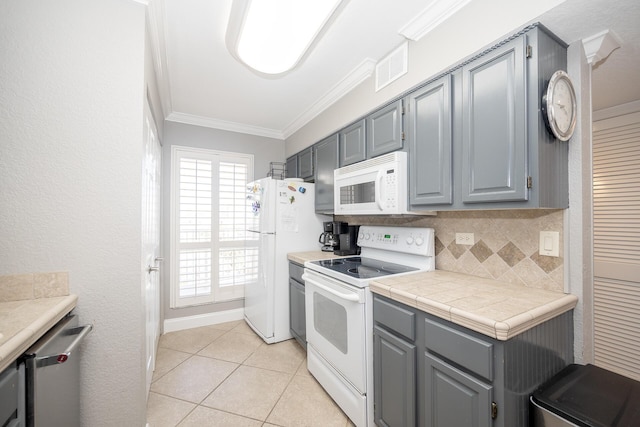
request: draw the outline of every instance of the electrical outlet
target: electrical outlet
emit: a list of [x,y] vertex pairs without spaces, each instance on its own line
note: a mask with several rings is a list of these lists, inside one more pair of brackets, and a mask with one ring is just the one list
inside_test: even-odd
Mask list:
[[474,233],[456,233],[456,244],[465,245],[474,245]]

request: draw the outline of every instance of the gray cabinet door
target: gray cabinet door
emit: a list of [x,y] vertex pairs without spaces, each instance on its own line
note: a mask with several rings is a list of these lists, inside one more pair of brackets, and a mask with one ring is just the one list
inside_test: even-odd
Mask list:
[[528,195],[526,181],[527,169],[526,98],[525,60],[526,38],[521,36],[470,63],[463,67],[462,72],[463,133],[462,138],[462,202],[467,203],[527,200]]
[[286,164],[286,177],[289,178],[297,178],[298,176],[298,159],[297,155],[295,155],[288,158],[287,157]]
[[340,166],[346,166],[366,159],[366,123],[364,118],[340,131],[339,136],[339,156]]
[[290,305],[289,303],[290,319],[290,329],[295,339],[306,349],[306,330],[305,307],[305,288],[303,284],[299,283],[295,280],[290,278],[289,283]]
[[452,119],[451,96],[451,75],[447,75],[409,95],[407,99],[408,117],[408,135],[410,147],[410,205],[414,206],[421,205],[452,204]]
[[491,410],[492,386],[484,383],[462,371],[440,360],[429,353],[424,354],[425,371],[424,391],[425,418],[422,426],[435,427],[468,426],[466,427],[488,427],[492,425]]
[[383,108],[366,117],[366,144],[367,158],[371,158],[380,155],[401,149],[403,145],[403,111],[402,100],[399,100]]
[[315,154],[315,166],[314,170],[315,176],[315,211],[319,213],[334,213],[334,170],[339,167],[338,158],[338,133],[321,141],[314,146]]
[[314,175],[313,164],[313,147],[309,147],[298,153],[298,177],[303,179],[308,180],[312,179]]
[[381,427],[406,426],[416,426],[416,346],[409,343],[391,334],[378,326],[374,326],[374,418],[376,425]]

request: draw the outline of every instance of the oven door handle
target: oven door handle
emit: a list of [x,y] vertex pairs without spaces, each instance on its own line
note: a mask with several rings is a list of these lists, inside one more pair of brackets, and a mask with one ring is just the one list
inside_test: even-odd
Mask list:
[[351,293],[347,294],[336,291],[310,278],[309,275],[303,274],[302,277],[306,284],[307,282],[314,286],[318,287],[318,288],[327,292],[344,300],[352,302],[359,302],[360,298],[357,294]]

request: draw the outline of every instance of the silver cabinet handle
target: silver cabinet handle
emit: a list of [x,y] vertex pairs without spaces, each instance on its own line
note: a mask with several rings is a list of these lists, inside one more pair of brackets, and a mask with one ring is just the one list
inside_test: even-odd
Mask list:
[[147,271],[149,272],[147,273],[158,272],[160,269],[161,268],[157,266],[153,266],[149,265]]

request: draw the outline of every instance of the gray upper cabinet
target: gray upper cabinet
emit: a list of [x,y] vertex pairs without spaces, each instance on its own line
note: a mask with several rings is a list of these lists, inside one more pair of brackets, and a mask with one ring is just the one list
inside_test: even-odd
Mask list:
[[373,113],[366,118],[366,157],[371,158],[394,151],[402,149],[403,145],[403,105],[402,100],[399,100]]
[[314,149],[315,165],[314,169],[315,175],[315,211],[318,213],[332,214],[334,211],[334,170],[339,167],[338,148],[338,134],[335,134],[314,145]]
[[313,147],[308,147],[300,152],[298,155],[298,177],[303,179],[306,181],[312,180],[314,176],[314,168],[313,151]]
[[452,116],[451,93],[451,76],[447,75],[407,96],[408,131],[410,144],[410,202],[411,206],[449,204],[453,202],[452,189]]
[[462,138],[462,202],[469,203],[504,201],[522,201],[527,199],[526,166],[527,155],[525,63],[526,59],[526,37],[519,37],[462,68],[462,78],[463,129]]
[[410,157],[409,202],[413,210],[427,209],[434,210],[545,208],[568,208],[568,144],[556,140],[546,129],[541,113],[541,99],[549,79],[556,70],[566,69],[566,45],[540,25],[527,29],[477,55],[471,60],[453,68],[449,73],[407,95],[407,134]]
[[365,119],[363,119],[345,128],[339,132],[339,162],[341,167],[348,165],[367,159],[366,144],[366,123]]
[[289,178],[297,178],[298,176],[298,159],[297,154],[286,159],[286,177]]

